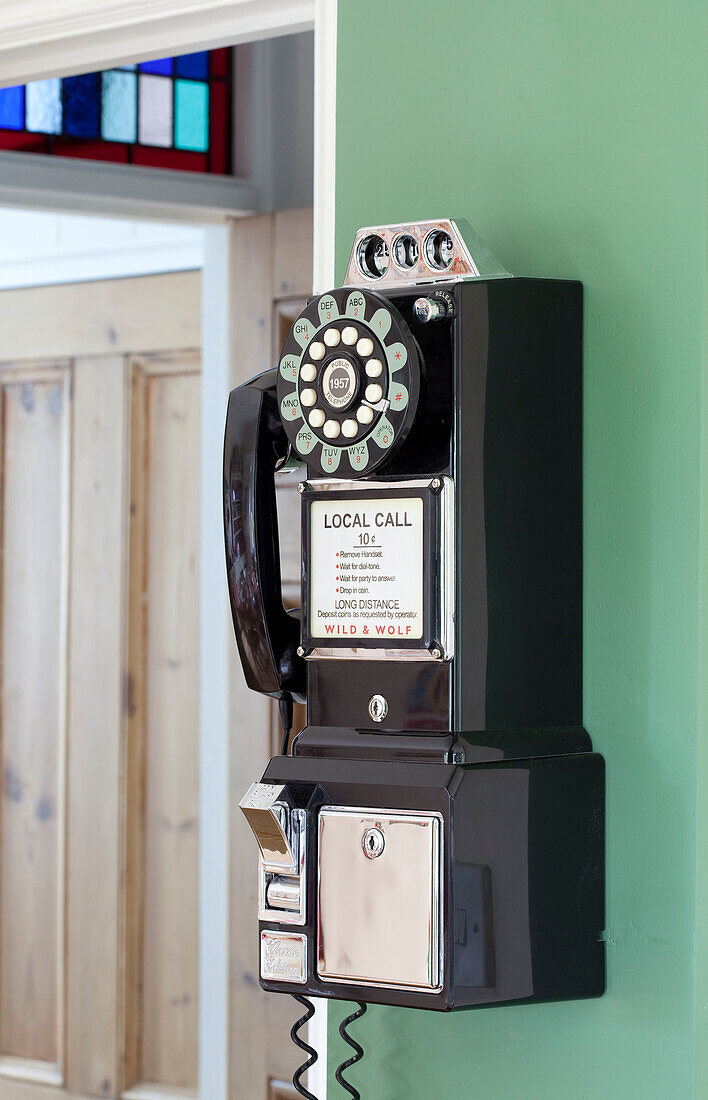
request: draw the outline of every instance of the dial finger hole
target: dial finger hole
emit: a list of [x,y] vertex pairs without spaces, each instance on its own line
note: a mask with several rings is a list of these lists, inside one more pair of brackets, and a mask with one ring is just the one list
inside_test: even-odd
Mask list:
[[382,387],[379,384],[373,383],[367,386],[365,393],[366,400],[374,404],[378,403],[381,399],[383,395]]
[[361,405],[357,410],[356,415],[357,419],[361,424],[366,425],[370,424],[374,417],[374,411],[369,407],[365,405]]
[[358,330],[353,326],[346,326],[342,331],[342,340],[344,344],[352,346],[356,344],[358,339]]
[[308,420],[309,424],[314,428],[321,428],[325,422],[326,417],[324,411],[315,407],[309,415]]
[[364,358],[371,356],[374,347],[373,342],[369,337],[363,337],[357,342],[356,349],[358,354]]
[[328,328],[324,334],[324,342],[329,347],[334,347],[338,345],[340,341],[340,331],[335,328]]
[[315,405],[317,398],[317,394],[315,390],[310,388],[302,390],[300,397],[301,404],[307,407],[310,407]]
[[314,382],[317,374],[317,369],[312,363],[305,363],[300,370],[300,377],[303,382],[309,383]]
[[325,345],[319,341],[315,341],[310,345],[309,350],[310,357],[314,360],[317,361],[322,359],[325,353]]
[[358,423],[353,419],[346,419],[342,425],[342,434],[348,438],[352,438],[358,433]]
[[336,439],[340,433],[340,425],[338,421],[334,420],[327,420],[324,425],[323,430],[325,436],[329,439]]
[[371,358],[366,365],[366,373],[369,378],[377,378],[382,374],[383,366],[382,361],[376,358]]

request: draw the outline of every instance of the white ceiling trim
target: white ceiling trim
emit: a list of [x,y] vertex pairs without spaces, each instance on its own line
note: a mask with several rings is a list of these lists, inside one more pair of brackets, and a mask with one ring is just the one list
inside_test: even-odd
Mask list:
[[139,42],[139,58],[235,44],[311,29],[314,25],[315,0],[60,0],[0,0],[0,87],[45,77],[91,71],[136,60],[136,43]]

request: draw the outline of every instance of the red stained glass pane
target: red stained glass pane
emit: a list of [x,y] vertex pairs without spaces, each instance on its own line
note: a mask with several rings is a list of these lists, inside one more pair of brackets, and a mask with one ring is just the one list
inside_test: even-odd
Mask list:
[[52,152],[57,155],[117,163],[125,163],[129,162],[130,146],[120,143],[97,141],[84,141],[80,142],[69,139],[55,138],[52,143]]
[[225,78],[229,76],[231,51],[227,48],[222,48],[211,51],[211,76]]
[[20,131],[0,130],[0,149],[11,150],[18,150],[28,152],[38,152],[45,153],[49,151],[46,137],[41,134]]
[[207,172],[209,167],[207,154],[196,153],[150,147],[135,146],[132,152],[132,163],[147,166],[190,172]]
[[217,174],[228,174],[230,167],[228,121],[229,116],[228,105],[227,83],[214,83],[211,88],[210,117],[210,172]]

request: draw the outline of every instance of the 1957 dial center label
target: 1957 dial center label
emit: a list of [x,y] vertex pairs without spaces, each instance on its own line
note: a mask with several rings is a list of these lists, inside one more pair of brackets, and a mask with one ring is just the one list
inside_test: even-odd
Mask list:
[[309,574],[310,596],[309,617],[310,634],[316,638],[341,637],[389,640],[420,639],[423,635],[423,499],[419,497],[381,499],[316,500],[311,503]]

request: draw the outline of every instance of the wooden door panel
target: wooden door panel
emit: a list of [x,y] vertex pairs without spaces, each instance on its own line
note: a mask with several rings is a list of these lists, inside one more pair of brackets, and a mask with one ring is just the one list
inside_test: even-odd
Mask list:
[[128,378],[123,356],[78,360],[74,366],[71,487],[72,499],[69,632],[67,909],[66,946],[66,1080],[70,1090],[96,1096],[114,1096],[120,1088],[122,1057],[116,1042],[122,1027],[122,975],[119,932],[124,895],[122,806],[124,683],[123,677],[128,405]]
[[13,383],[7,375],[2,390],[2,753],[2,788],[0,826],[0,1052],[4,1058],[28,1059],[43,1064],[51,1081],[61,1058],[60,1041],[63,993],[63,898],[65,703],[68,488],[69,372],[67,367],[51,371],[29,371]]
[[[179,347],[185,331],[199,334],[199,273],[122,282],[114,297],[89,285],[64,288],[60,300],[35,289],[0,300],[0,317],[15,308],[44,322],[28,334],[24,361],[21,327],[12,328],[15,362],[0,363],[0,563],[2,688],[0,714],[0,1096],[5,1100],[84,1100],[88,1097],[194,1097],[198,1080],[198,870],[200,361],[198,352]],[[110,329],[111,303],[117,306],[120,337],[115,355],[99,344],[100,331]],[[30,354],[53,343],[74,349],[73,359],[35,362]],[[135,352],[149,339],[142,357],[129,353],[132,318],[157,317],[155,324],[134,324]],[[100,297],[103,309],[99,325],[90,310]]]
[[168,1086],[197,1089],[198,1080],[198,857],[199,596],[199,467],[194,458],[199,454],[200,381],[196,360],[192,372],[148,376],[146,388],[147,467],[146,580],[146,776],[142,1042],[140,1078]]

